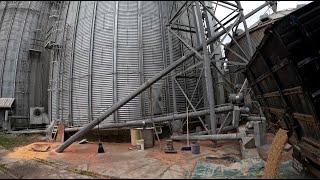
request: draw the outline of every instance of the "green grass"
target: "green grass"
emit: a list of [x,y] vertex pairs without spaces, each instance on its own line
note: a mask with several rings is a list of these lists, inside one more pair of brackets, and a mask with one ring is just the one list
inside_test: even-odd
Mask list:
[[0,164],[0,171],[5,172],[7,171],[7,168],[5,164]]
[[16,135],[0,133],[0,146],[1,146],[6,149],[9,150],[13,149],[15,147],[22,146],[27,144],[31,142],[30,140],[30,136],[24,135]]
[[34,158],[32,159],[40,163],[51,166],[55,164],[55,163],[50,161],[38,158]]
[[[102,176],[104,176],[91,171],[82,170],[78,169],[68,168],[66,169],[64,169],[70,172],[82,175],[89,176],[94,178],[98,178]],[[50,161],[37,158],[34,158],[34,160],[40,163],[51,166],[51,167],[55,167],[58,168],[59,166],[59,164],[57,164],[54,162],[52,162]]]
[[82,175],[93,177],[97,178],[98,176],[96,173],[89,171],[84,170],[74,169],[74,172],[79,174]]

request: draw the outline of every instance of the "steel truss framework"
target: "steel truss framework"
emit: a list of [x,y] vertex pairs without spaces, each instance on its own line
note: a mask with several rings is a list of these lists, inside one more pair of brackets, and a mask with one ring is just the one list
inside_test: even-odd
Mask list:
[[[246,19],[250,17],[260,10],[267,6],[272,6],[275,1],[266,1],[265,3],[249,13],[244,15],[240,1],[231,2],[221,1],[177,1],[172,3],[169,18],[166,25],[168,37],[170,65],[143,84],[133,92],[119,101],[115,103],[98,117],[82,128],[78,128],[79,131],[72,136],[56,149],[56,152],[62,152],[75,141],[95,127],[105,119],[131,100],[149,88],[163,77],[171,80],[174,111],[172,115],[158,118],[156,122],[169,121],[173,123],[178,123],[181,129],[182,119],[187,116],[197,117],[206,131],[203,133],[208,133],[215,137],[218,134],[224,132],[222,129],[232,129],[237,128],[237,123],[227,127],[227,120],[231,113],[230,105],[225,103],[225,92],[232,93],[238,93],[234,86],[225,76],[224,69],[228,66],[245,66],[248,62],[253,53],[253,50],[246,22]],[[232,35],[242,22],[247,40],[250,49],[250,54],[246,54]],[[194,112],[183,114],[177,114],[176,99],[176,89],[180,90],[185,98],[187,103],[187,107]],[[185,49],[183,56],[176,60],[173,59],[173,51],[172,38],[178,38],[182,43]],[[223,43],[226,37],[229,37],[240,49],[244,53],[244,57],[235,52],[229,48]],[[235,54],[241,61],[242,63],[227,61],[222,52],[221,47],[227,48],[230,52]],[[196,87],[190,92],[186,92],[186,84],[181,84],[180,78],[186,79],[191,78],[196,78]],[[225,107],[230,108],[225,114],[219,128],[217,128],[217,113],[222,114],[218,109]],[[218,8],[225,8],[233,11],[224,17],[219,19],[215,13]],[[195,92],[203,89],[203,95],[197,104],[192,104]],[[134,125],[142,125],[155,122],[151,119],[135,121]],[[189,19],[191,16],[194,22],[187,25],[183,23],[183,19]],[[201,101],[204,101],[204,105],[206,113],[198,113],[204,111],[198,108]],[[193,65],[186,67],[185,62],[193,58]],[[191,71],[195,71],[198,75],[190,77],[186,74]],[[208,114],[207,121],[201,118],[200,115]],[[174,70],[179,66],[183,66],[182,71],[178,72]],[[106,128],[114,127],[118,127],[117,124],[106,126]],[[215,138],[207,137],[212,140],[218,140]],[[127,126],[122,123],[121,127]],[[206,123],[209,125],[207,128]]]

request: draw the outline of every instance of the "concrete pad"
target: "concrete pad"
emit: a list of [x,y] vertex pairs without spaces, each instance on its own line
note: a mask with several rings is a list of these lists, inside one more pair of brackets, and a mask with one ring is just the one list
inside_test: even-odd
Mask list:
[[94,177],[78,174],[74,172],[58,169],[60,168],[50,166],[48,165],[38,163],[40,162],[30,161],[25,160],[23,161],[19,161],[15,163],[7,164],[6,165],[7,172],[3,172],[6,176],[10,176],[15,178],[32,179],[76,179],[87,179],[87,178],[91,179]]
[[186,172],[184,169],[177,165],[172,165],[174,166],[171,166],[165,171],[164,172],[160,178],[163,179],[182,179],[186,177],[189,177],[189,172]]
[[[83,144],[74,143],[62,153],[57,153],[53,150],[60,144],[54,143],[50,145],[50,150],[47,152],[36,152],[32,150],[30,145],[18,148],[13,151],[6,154],[5,157],[0,157],[5,162],[15,164],[22,160],[27,162],[32,161],[36,158],[39,162],[43,163],[39,167],[46,169],[47,174],[39,175],[39,177],[54,178],[72,178],[80,174],[78,173],[70,173],[70,170],[85,173],[79,175],[84,175],[88,172],[94,173],[99,177],[124,178],[144,178],[148,179],[155,178],[189,178],[191,175],[197,161],[204,160],[206,155],[218,156],[222,156],[225,154],[231,154],[238,157],[240,154],[239,146],[238,142],[222,141],[218,143],[222,146],[214,149],[213,150],[211,141],[206,141],[200,142],[201,148],[201,153],[198,155],[194,155],[190,152],[184,152],[180,151],[176,154],[167,154],[160,150],[157,142],[154,148],[145,149],[145,151],[129,150],[131,143],[103,143],[106,152],[102,154],[97,154],[98,142],[90,142]],[[175,149],[179,149],[186,144],[184,142],[174,142]],[[27,171],[39,171],[35,169],[30,169]],[[164,144],[164,140],[162,140],[162,144]],[[50,166],[53,166],[51,170]],[[33,178],[37,178],[35,175]],[[30,167],[37,168],[32,166]]]
[[134,171],[130,171],[124,178],[134,178],[151,179],[158,178],[168,167],[168,165],[162,164],[157,161],[158,160],[150,159],[145,159],[147,162],[147,164],[143,166],[136,168]]

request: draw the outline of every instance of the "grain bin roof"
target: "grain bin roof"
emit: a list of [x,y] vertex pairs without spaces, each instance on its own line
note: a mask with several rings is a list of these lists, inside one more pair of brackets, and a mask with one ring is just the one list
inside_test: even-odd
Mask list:
[[15,98],[0,98],[0,109],[9,108],[11,108],[14,102]]

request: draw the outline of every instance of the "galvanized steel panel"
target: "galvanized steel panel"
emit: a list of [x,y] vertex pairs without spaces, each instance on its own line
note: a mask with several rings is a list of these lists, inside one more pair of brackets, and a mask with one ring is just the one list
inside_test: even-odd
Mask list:
[[90,39],[93,13],[94,3],[93,1],[82,1],[79,14],[79,18],[77,32],[75,42],[74,58],[73,73],[73,85],[72,89],[73,103],[73,119],[74,125],[89,123],[88,116],[88,75],[90,47]]
[[[0,4],[0,17],[1,21],[0,28],[0,82],[0,97],[12,97],[16,99],[16,106],[14,114],[20,116],[28,116],[29,112],[29,107],[32,106],[34,101],[30,101],[30,98],[36,99],[43,98],[39,93],[37,97],[30,97],[31,93],[30,84],[31,59],[29,59],[29,50],[35,38],[35,31],[38,27],[38,23],[40,15],[43,11],[46,11],[49,5],[48,3],[39,1],[25,1],[21,2],[15,1],[2,1]],[[38,89],[46,88],[48,87],[39,87]],[[45,106],[45,103],[40,105]]]
[[13,104],[15,99],[13,98],[0,98],[0,108],[11,108]]
[[[94,13],[94,2],[87,2],[83,1],[77,10],[78,2],[72,2],[64,8],[70,7],[67,14],[60,19],[66,19],[65,42],[66,53],[62,59],[63,71],[62,76],[63,83],[60,83],[62,94],[57,100],[59,103],[63,112],[62,116],[65,121],[72,117],[73,126],[81,126],[89,122],[88,113],[90,103],[92,107],[92,119],[96,118],[114,103],[118,101],[139,87],[140,84],[149,79],[169,65],[168,51],[167,38],[167,33],[164,25],[166,24],[168,16],[168,11],[170,3],[166,2],[136,1],[107,1],[97,2],[97,7]],[[115,116],[108,117],[103,123],[124,122],[140,118],[144,115],[150,115],[149,100],[149,93],[148,90],[143,93],[145,98],[141,100],[140,96],[136,97],[124,106],[119,109]],[[153,85],[154,90],[160,99],[159,103],[162,113],[167,113],[173,109],[167,106],[169,100],[166,93],[170,88],[164,80],[160,80],[159,82]],[[178,39],[173,37],[174,55],[174,59],[177,60],[182,56],[183,49]],[[179,104],[184,106],[185,99],[182,93],[178,93]],[[58,102],[51,101],[52,108]],[[76,16],[79,9],[79,20]],[[187,65],[195,63],[191,60]],[[92,73],[91,80],[88,72]],[[160,13],[162,13],[162,19],[160,19]],[[92,54],[90,54],[90,48],[92,48]],[[73,100],[70,107],[70,99]],[[141,42],[141,49],[138,47]],[[179,67],[178,72],[183,68]],[[88,92],[91,87],[91,94]],[[56,71],[56,67],[51,68]],[[57,77],[57,72],[53,75]],[[180,110],[185,111],[184,107]],[[90,60],[92,64],[90,69]],[[68,86],[72,83],[72,87]]]

